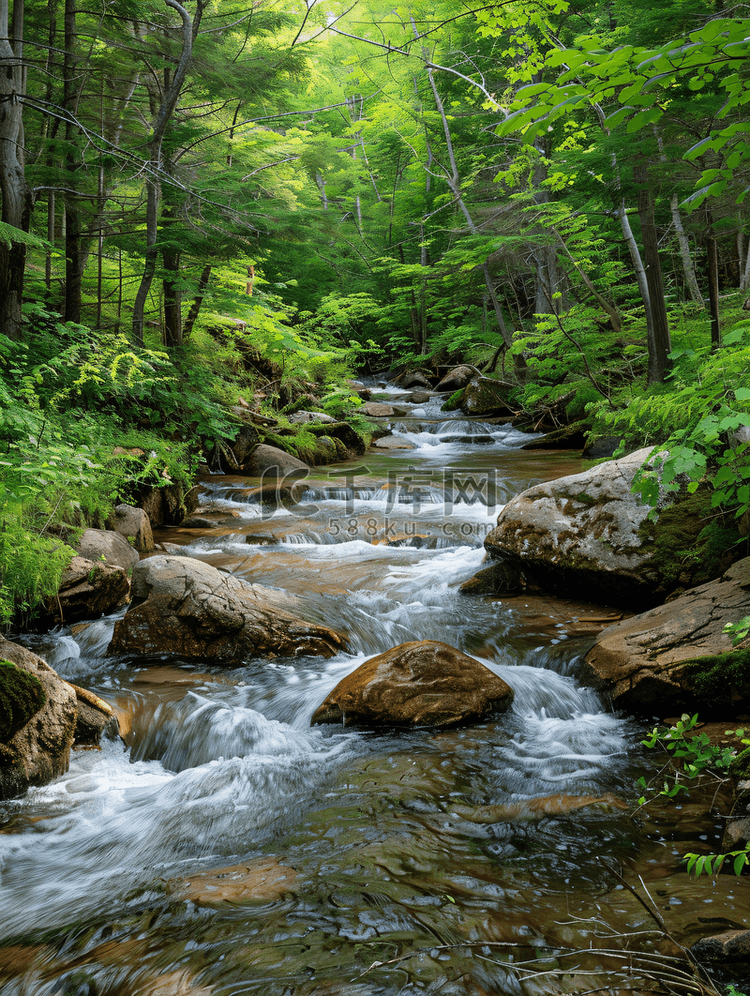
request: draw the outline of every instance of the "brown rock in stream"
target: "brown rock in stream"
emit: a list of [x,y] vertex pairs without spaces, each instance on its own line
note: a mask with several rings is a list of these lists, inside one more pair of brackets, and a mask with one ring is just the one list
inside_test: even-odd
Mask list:
[[[0,660],[10,662],[2,666],[8,671],[1,676],[0,687],[7,738],[0,742],[0,798],[10,798],[23,794],[30,785],[44,785],[68,770],[70,750],[74,740],[77,714],[76,692],[44,660],[25,648],[0,638]],[[21,727],[12,719],[24,706],[23,696],[28,694],[12,677],[16,668],[32,676],[32,683],[40,692],[20,717]]]
[[723,631],[726,624],[736,622],[750,613],[750,557],[731,566],[719,579],[697,587],[665,604],[617,623],[603,630],[597,642],[585,658],[584,675],[595,687],[609,695],[615,708],[643,714],[663,716],[686,711],[700,711],[701,716],[720,714],[722,718],[746,707],[750,690],[750,649],[743,644],[733,649],[731,637]]
[[345,646],[344,636],[326,626],[303,618],[307,610],[303,600],[279,590],[247,582],[190,557],[156,556],[140,562],[133,571],[131,608],[115,626],[108,653],[170,653],[183,657],[230,663],[249,656],[286,655],[313,655],[332,656]]
[[249,902],[267,902],[279,898],[291,890],[298,873],[292,868],[281,865],[276,858],[260,858],[243,864],[201,872],[184,879],[178,879],[168,884],[170,893],[180,899],[188,900],[203,906],[221,906],[228,903]]
[[330,723],[371,726],[390,725],[421,726],[441,726],[480,720],[495,712],[507,709],[513,700],[513,690],[483,664],[452,647],[439,641],[415,641],[400,645],[367,661],[340,682],[314,714],[311,723]]
[[50,626],[58,624],[68,625],[83,620],[92,619],[114,610],[127,596],[129,584],[126,572],[123,568],[75,556],[68,567],[63,573],[58,594],[45,600],[45,612],[39,618]]

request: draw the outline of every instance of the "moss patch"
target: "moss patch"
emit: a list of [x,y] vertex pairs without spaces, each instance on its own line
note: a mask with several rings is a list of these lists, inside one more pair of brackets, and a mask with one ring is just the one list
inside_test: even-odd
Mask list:
[[732,650],[724,653],[695,658],[682,661],[684,685],[698,697],[702,704],[701,710],[732,709],[745,704],[745,694],[750,685],[750,650]]
[[441,411],[453,411],[458,409],[464,394],[464,388],[461,388],[452,394],[441,407]]
[[656,523],[647,518],[639,527],[639,535],[644,545],[651,546],[652,552],[649,567],[661,580],[661,586],[667,590],[697,586],[718,577],[728,567],[727,552],[739,538],[736,525],[725,526],[711,507],[710,492],[700,491],[676,502],[660,511]]
[[0,742],[8,742],[41,708],[44,704],[46,697],[41,681],[34,675],[8,661],[2,660],[0,664]]

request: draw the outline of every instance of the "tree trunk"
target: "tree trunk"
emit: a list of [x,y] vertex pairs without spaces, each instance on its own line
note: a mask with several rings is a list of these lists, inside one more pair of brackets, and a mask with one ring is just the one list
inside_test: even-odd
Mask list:
[[707,207],[706,212],[706,221],[707,225],[706,238],[708,273],[709,297],[709,307],[711,319],[711,346],[712,350],[718,349],[720,345],[719,285],[718,260],[718,246],[713,224],[712,212]]
[[198,287],[187,316],[183,331],[183,341],[190,337],[195,322],[200,312],[203,300],[205,289],[207,287],[212,268],[211,264],[207,264],[204,268],[199,279]]
[[654,339],[654,330],[649,287],[646,274],[646,269],[643,263],[638,245],[631,228],[625,204],[623,199],[617,212],[624,238],[628,248],[642,300],[644,305],[647,329],[647,338],[650,345]]
[[684,276],[691,299],[705,308],[705,303],[699,287],[691,254],[689,242],[682,223],[682,218],[679,209],[679,203],[677,195],[673,195],[670,202],[670,207],[674,226],[677,237]]
[[649,341],[648,383],[663,382],[671,364],[668,355],[671,351],[671,344],[661,266],[658,251],[658,238],[654,216],[654,204],[648,184],[647,170],[641,168],[637,177],[641,184],[638,196],[638,209],[641,225],[647,278],[653,323],[653,339]]
[[161,190],[160,177],[162,166],[162,149],[165,132],[176,107],[192,57],[193,45],[207,0],[198,0],[193,19],[184,7],[175,0],[164,0],[166,5],[179,13],[182,21],[182,47],[178,65],[168,83],[165,76],[165,85],[153,125],[149,148],[149,158],[146,166],[147,174],[146,246],[143,273],[133,306],[132,332],[134,343],[142,347],[144,340],[144,316],[146,303],[156,269],[157,257],[158,214]]
[[66,277],[65,282],[64,321],[80,324],[81,320],[82,284],[81,251],[81,228],[78,198],[72,191],[76,174],[76,141],[78,130],[74,123],[77,108],[75,75],[76,15],[76,0],[65,0],[64,23],[63,98],[63,107],[65,115],[66,175],[65,210],[66,215],[65,262]]
[[[32,203],[30,188],[26,180],[23,157],[23,140],[22,99],[25,94],[25,77],[23,69],[23,0],[14,0],[12,34],[9,36],[9,11],[8,0],[0,0],[0,193],[2,197],[2,221],[22,232],[29,232]],[[0,239],[0,333],[14,339],[21,338],[23,283],[26,253],[26,243],[11,239],[11,245]]]

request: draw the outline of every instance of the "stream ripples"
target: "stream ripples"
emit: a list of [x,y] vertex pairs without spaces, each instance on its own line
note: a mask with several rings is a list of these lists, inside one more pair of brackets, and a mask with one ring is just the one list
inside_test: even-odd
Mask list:
[[[508,426],[446,417],[436,401],[414,407],[405,401],[392,429],[413,449],[370,453],[355,463],[314,472],[298,501],[276,507],[258,502],[254,489],[238,478],[206,479],[202,503],[229,518],[212,530],[176,530],[161,538],[179,543],[184,553],[254,581],[288,590],[304,599],[311,616],[346,632],[351,650],[334,658],[248,659],[231,669],[166,657],[106,657],[115,616],[28,641],[65,677],[90,688],[114,704],[124,739],[74,754],[68,775],[0,806],[0,992],[5,996],[212,996],[352,994],[524,994],[574,990],[540,986],[512,967],[515,959],[594,944],[603,919],[616,931],[641,929],[648,917],[612,874],[610,865],[632,866],[668,889],[658,902],[683,902],[676,853],[665,836],[649,836],[630,815],[642,730],[576,681],[579,660],[593,637],[576,626],[587,607],[554,600],[467,598],[457,591],[483,564],[483,540],[504,502],[530,484],[582,468],[569,454],[521,454],[522,435]],[[482,660],[515,690],[512,709],[490,722],[459,729],[359,731],[309,726],[313,711],[340,680],[370,656],[407,640],[440,639]]]

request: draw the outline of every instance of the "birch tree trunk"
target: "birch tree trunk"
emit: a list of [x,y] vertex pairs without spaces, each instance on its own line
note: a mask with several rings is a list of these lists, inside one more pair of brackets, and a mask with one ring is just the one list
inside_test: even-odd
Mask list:
[[649,341],[648,383],[663,382],[670,367],[671,342],[667,315],[661,266],[658,250],[658,239],[654,216],[654,204],[648,184],[648,174],[644,167],[638,170],[636,178],[641,184],[638,196],[638,209],[641,225],[646,265],[646,271],[653,323],[653,337]]
[[[450,171],[446,173],[446,179],[456,202],[464,217],[468,228],[471,233],[476,235],[480,234],[478,229],[465,203],[462,193],[460,175],[458,169],[449,126],[443,103],[436,86],[432,69],[428,69],[427,74],[437,109],[440,116],[446,141]],[[500,303],[495,290],[488,264],[485,260],[481,265],[482,272],[490,301],[491,301],[498,325],[506,348],[510,347],[512,340],[512,334],[508,329],[505,323]]]

